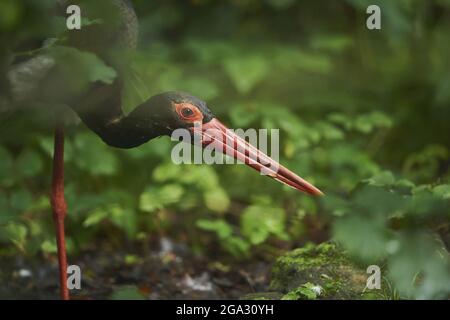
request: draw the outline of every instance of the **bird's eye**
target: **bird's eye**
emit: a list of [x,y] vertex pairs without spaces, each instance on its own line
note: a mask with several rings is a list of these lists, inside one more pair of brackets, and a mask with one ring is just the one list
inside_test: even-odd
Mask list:
[[187,103],[183,103],[175,104],[175,109],[178,116],[182,121],[189,122],[200,121],[204,118],[201,112],[198,108],[198,107],[190,103],[185,102]]
[[190,108],[186,108],[188,107],[181,109],[181,114],[182,116],[187,118],[193,116],[194,114],[193,110]]

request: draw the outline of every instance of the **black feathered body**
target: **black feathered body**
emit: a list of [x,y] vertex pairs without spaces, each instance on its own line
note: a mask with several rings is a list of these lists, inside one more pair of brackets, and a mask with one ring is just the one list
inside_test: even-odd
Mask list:
[[127,0],[107,0],[99,1],[85,0],[71,1],[59,0],[59,9],[62,15],[69,3],[79,5],[84,19],[89,22],[79,30],[67,31],[66,48],[62,49],[63,53],[76,49],[90,54],[94,54],[108,66],[115,70],[116,76],[110,83],[100,82],[91,83],[88,87],[77,86],[76,80],[71,79],[68,68],[75,72],[77,66],[65,65],[63,59],[52,59],[51,55],[41,54],[14,67],[9,75],[15,104],[27,104],[29,99],[47,101],[54,105],[68,105],[79,117],[86,126],[94,132],[108,145],[121,148],[130,148],[138,146],[158,136],[170,134],[173,130],[191,125],[179,119],[174,109],[174,104],[186,102],[194,104],[202,112],[204,121],[208,122],[214,116],[203,101],[186,93],[178,92],[167,92],[151,97],[127,115],[123,114],[122,103],[123,80],[129,66],[128,55],[136,47],[138,34],[138,21],[131,3]]

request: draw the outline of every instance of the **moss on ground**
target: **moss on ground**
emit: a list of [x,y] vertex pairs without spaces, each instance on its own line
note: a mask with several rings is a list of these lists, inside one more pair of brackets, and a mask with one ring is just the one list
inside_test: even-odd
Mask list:
[[[258,293],[257,296],[260,299],[264,298],[269,299],[276,297],[287,300],[308,299],[364,299],[368,292],[364,292],[367,276],[366,272],[351,261],[346,253],[334,243],[329,242],[318,245],[309,244],[304,247],[296,249],[278,258],[273,267],[271,284],[268,293]],[[250,294],[243,299],[253,299]]]

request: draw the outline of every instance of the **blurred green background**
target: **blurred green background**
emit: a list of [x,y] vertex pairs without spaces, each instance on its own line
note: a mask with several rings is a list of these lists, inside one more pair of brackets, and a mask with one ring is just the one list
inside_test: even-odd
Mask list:
[[[326,197],[316,199],[303,195],[242,166],[173,165],[170,159],[172,143],[169,138],[161,138],[133,150],[119,150],[108,147],[82,124],[68,124],[66,144],[66,193],[69,209],[67,229],[69,255],[74,255],[102,241],[119,248],[124,243],[145,243],[161,235],[185,242],[198,255],[222,254],[225,259],[258,259],[262,256],[274,257],[287,249],[333,239],[342,244],[357,261],[385,266],[390,281],[402,297],[425,298],[442,298],[450,295],[450,268],[448,251],[450,246],[450,138],[450,0],[357,1],[231,0],[152,1],[136,0],[134,4],[140,23],[139,48],[129,62],[136,78],[127,82],[124,106],[128,111],[151,95],[168,90],[184,90],[204,99],[223,122],[233,128],[280,128],[281,163],[325,191]],[[0,255],[19,255],[53,254],[56,250],[48,196],[51,176],[52,130],[44,121],[42,111],[28,111],[0,117]],[[34,43],[33,39],[52,37],[58,21],[45,15],[53,1],[1,0],[0,5],[0,84],[5,90],[7,66],[11,60],[36,54],[30,47],[23,48],[23,43]],[[382,30],[366,29],[366,7],[377,3],[382,9]],[[100,80],[108,76],[102,61],[85,59],[86,68]]]

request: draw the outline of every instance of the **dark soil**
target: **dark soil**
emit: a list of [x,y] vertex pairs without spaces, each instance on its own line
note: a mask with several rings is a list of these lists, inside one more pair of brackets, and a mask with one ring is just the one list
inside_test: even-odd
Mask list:
[[[127,252],[99,245],[97,250],[91,249],[69,258],[69,264],[79,265],[82,274],[80,290],[71,290],[71,299],[101,299],[124,298],[165,299],[237,299],[249,293],[264,291],[268,288],[271,264],[265,261],[230,262],[225,263],[219,259],[194,255],[186,246],[174,243],[166,238],[158,241],[154,249],[128,248]],[[50,256],[29,257],[22,256],[0,257],[0,299],[58,299],[58,276],[56,255]]]

